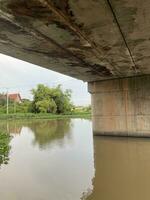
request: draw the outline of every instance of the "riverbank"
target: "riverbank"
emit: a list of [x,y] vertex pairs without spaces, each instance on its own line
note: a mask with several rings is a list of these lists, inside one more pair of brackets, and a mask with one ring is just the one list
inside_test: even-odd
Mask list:
[[91,118],[91,113],[81,113],[65,114],[58,114],[60,115],[56,114],[58,115],[54,114],[43,114],[39,113],[41,114],[27,113],[18,113],[16,114],[0,114],[0,120],[4,120],[19,119],[52,119],[50,120],[54,119],[58,119],[71,118]]

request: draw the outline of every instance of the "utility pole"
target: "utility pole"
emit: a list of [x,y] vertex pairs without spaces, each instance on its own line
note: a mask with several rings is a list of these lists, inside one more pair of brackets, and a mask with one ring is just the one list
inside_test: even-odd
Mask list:
[[7,116],[9,113],[9,100],[8,89],[7,92],[6,96],[7,100],[6,98],[7,105]]
[[16,102],[14,100],[14,115],[16,112]]

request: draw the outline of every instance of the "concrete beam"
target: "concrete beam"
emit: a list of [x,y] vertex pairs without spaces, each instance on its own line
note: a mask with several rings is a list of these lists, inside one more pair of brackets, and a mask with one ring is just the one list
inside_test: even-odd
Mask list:
[[12,56],[41,66],[88,82],[112,79],[122,77],[137,76],[145,74],[150,74],[150,70],[148,64],[150,60],[149,53],[149,36],[150,28],[149,24],[150,14],[150,5],[149,1],[131,0],[120,1],[114,0],[68,0],[32,0],[28,1],[24,0],[0,0],[0,53]]
[[89,83],[89,91],[92,96],[92,101],[93,123],[93,130],[95,135],[109,135],[132,136],[137,136],[142,137],[140,136],[150,137],[150,76],[139,76],[141,77],[125,78],[121,79],[104,81],[100,82],[93,82]]

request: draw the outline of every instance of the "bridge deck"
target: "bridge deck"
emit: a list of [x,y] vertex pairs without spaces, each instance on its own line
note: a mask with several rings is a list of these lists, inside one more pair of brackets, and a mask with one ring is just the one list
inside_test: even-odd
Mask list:
[[139,0],[62,0],[32,0],[28,1],[24,0],[0,0],[0,52],[47,68],[86,81],[95,81],[122,77],[135,76],[145,74],[150,74],[150,68],[149,66],[150,58],[150,0],[143,1]]

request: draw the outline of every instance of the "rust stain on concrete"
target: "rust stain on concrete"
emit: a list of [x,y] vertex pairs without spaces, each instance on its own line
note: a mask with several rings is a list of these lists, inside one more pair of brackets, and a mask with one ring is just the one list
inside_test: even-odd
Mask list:
[[[78,0],[32,0],[28,1],[24,0],[0,0],[0,25],[1,29],[0,34],[0,48],[1,52],[28,61],[57,71],[68,75],[72,75],[77,78],[87,81],[93,81],[104,80],[122,77],[135,76],[150,73],[148,65],[150,56],[148,55],[149,49],[148,41],[150,41],[148,35],[144,33],[142,35],[142,30],[137,28],[141,25],[149,33],[149,27],[148,23],[143,23],[146,18],[150,18],[149,12],[150,8],[150,4],[147,0],[140,5],[135,3],[137,1],[122,0],[119,2],[116,0],[110,0],[113,10],[111,10],[108,4],[108,1]],[[134,65],[140,70],[137,75]],[[33,58],[32,59],[28,53],[33,54]],[[12,51],[13,44],[15,44],[14,50]],[[139,8],[143,10],[143,16]],[[38,60],[39,56],[44,60]],[[141,20],[137,20],[140,16]],[[145,51],[147,55],[143,55]],[[113,12],[115,13],[116,21]],[[62,63],[59,63],[61,59]]]

